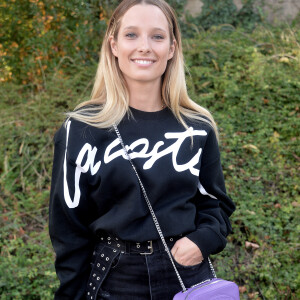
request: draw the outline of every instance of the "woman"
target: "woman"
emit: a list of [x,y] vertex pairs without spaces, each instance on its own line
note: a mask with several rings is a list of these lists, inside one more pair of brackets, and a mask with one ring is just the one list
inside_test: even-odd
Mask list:
[[61,283],[54,299],[160,299],[171,299],[181,288],[169,258],[161,242],[137,179],[113,128],[113,123],[117,125],[131,158],[137,169],[148,195],[180,274],[186,286],[190,286],[212,277],[207,258],[211,254],[219,253],[226,246],[226,237],[231,231],[229,217],[234,210],[234,204],[226,194],[219,155],[216,125],[210,113],[192,101],[187,95],[180,33],[174,12],[164,0],[123,0],[112,15],[102,46],[101,55],[91,99],[81,104],[75,111],[68,113],[68,119],[56,134],[50,203],[50,235],[56,255],[56,271]]

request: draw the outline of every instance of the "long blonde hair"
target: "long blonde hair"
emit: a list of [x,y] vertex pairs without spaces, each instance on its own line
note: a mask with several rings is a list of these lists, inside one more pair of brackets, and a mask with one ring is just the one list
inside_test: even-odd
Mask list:
[[90,100],[83,102],[76,107],[74,111],[66,113],[68,116],[99,128],[110,128],[114,123],[118,124],[129,110],[129,94],[124,77],[119,67],[117,59],[112,53],[109,39],[112,35],[116,41],[123,15],[133,6],[139,4],[143,4],[154,5],[160,8],[166,17],[168,22],[171,41],[176,40],[174,56],[168,62],[165,72],[162,77],[162,101],[173,113],[176,118],[187,128],[183,116],[189,119],[203,121],[211,125],[218,137],[217,126],[210,112],[206,109],[197,104],[190,99],[187,92],[184,68],[184,61],[182,49],[181,36],[175,13],[168,3],[162,0],[123,0],[115,10],[111,17],[103,40],[99,62]]

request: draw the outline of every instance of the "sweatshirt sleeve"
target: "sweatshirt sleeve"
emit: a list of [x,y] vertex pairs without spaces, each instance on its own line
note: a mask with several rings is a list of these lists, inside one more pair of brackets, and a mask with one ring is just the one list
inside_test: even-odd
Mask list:
[[82,176],[80,180],[80,186],[76,186],[76,175],[75,177],[76,163],[70,157],[70,152],[72,152],[72,146],[68,145],[69,138],[69,145],[72,138],[69,134],[70,127],[62,126],[60,130],[55,134],[54,140],[55,144],[50,198],[49,217],[49,233],[56,256],[55,266],[60,285],[55,295],[55,300],[63,300],[70,299],[74,300],[85,299],[84,295],[90,270],[90,264],[93,248],[93,240],[92,235],[88,227],[89,220],[87,196],[84,188],[87,184],[87,178]]
[[221,252],[225,247],[227,242],[226,239],[227,235],[232,231],[229,218],[235,209],[235,205],[226,193],[226,191],[221,163],[220,158],[220,154],[218,144],[215,133],[212,129],[208,134],[208,136],[203,151],[200,170],[197,196],[195,202],[197,209],[196,223],[197,229],[186,236],[191,240],[199,247],[204,258],[206,258],[211,254],[215,254]]

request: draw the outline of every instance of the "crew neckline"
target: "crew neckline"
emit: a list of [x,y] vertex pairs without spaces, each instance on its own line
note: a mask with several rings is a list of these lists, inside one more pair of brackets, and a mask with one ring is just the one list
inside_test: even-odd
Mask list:
[[135,119],[142,119],[153,120],[162,119],[166,117],[166,114],[167,116],[169,112],[169,108],[167,107],[166,107],[160,110],[151,112],[145,111],[140,110],[129,106],[129,108],[133,115]]

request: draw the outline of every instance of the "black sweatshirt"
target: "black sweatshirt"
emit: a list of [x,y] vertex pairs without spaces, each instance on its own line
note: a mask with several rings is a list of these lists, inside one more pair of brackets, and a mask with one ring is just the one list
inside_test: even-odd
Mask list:
[[[90,270],[90,263],[94,245],[94,238],[97,231],[103,230],[118,236],[122,240],[138,242],[159,239],[159,237],[135,174],[114,131],[106,129],[100,129],[75,120],[71,119],[56,132],[50,203],[50,216],[49,227],[51,239],[56,255],[56,271],[61,283],[56,295],[56,299],[84,299],[84,293]],[[134,118],[125,117],[118,126],[120,133],[144,185],[165,237],[183,234],[198,245],[204,257],[220,252],[226,246],[226,237],[231,231],[229,217],[235,209],[233,202],[226,194],[217,140],[213,129],[204,122],[186,120],[189,130],[185,129],[168,108],[155,112],[145,112],[131,108]]]

